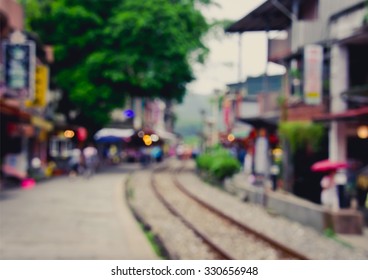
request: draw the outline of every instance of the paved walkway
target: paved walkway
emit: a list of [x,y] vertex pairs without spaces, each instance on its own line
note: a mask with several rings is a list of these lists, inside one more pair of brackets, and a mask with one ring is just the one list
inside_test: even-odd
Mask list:
[[0,198],[0,259],[138,259],[158,259],[125,203],[124,181],[127,177],[127,171],[124,166],[113,170],[96,175],[90,179],[61,177],[52,179],[46,182],[37,184],[33,189],[24,190],[20,189],[2,191]]
[[352,246],[358,248],[362,248],[368,252],[368,227],[366,226],[363,230],[363,234],[361,235],[341,234],[337,234],[337,237],[341,240],[346,242]]

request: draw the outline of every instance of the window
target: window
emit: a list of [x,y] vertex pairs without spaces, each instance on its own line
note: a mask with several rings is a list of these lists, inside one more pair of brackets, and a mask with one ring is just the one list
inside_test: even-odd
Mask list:
[[59,157],[66,158],[71,155],[70,154],[73,147],[72,142],[68,139],[57,137],[53,137],[50,141],[50,155],[53,157]]
[[314,20],[318,18],[318,5],[319,0],[310,0],[306,1],[302,1],[301,5],[300,3],[298,19],[301,20]]

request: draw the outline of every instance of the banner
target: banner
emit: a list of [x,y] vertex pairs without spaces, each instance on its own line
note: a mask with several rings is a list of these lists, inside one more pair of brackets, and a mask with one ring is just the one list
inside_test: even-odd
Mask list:
[[304,100],[306,104],[313,105],[317,105],[321,104],[322,98],[322,88],[323,54],[323,47],[319,45],[307,45],[304,49]]

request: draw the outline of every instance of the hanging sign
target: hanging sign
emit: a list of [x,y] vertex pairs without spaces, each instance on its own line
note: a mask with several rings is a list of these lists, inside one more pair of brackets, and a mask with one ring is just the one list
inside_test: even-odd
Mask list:
[[304,100],[306,104],[313,105],[317,105],[321,104],[322,98],[322,82],[323,60],[323,50],[322,46],[318,45],[307,45],[304,49]]
[[34,42],[28,41],[22,43],[18,43],[6,42],[2,44],[2,49],[4,60],[4,73],[6,92],[10,97],[25,99],[33,99],[34,90],[35,68],[35,46]]

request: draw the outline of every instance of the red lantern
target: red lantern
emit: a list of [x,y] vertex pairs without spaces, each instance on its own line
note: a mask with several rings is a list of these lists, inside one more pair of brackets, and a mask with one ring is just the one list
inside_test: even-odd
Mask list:
[[255,139],[257,136],[257,131],[254,129],[252,129],[248,137],[250,139]]
[[19,135],[19,125],[15,123],[11,122],[10,121],[7,125],[6,130],[7,135],[12,136],[10,137],[14,136]]
[[88,133],[86,129],[83,127],[79,127],[77,130],[77,137],[78,141],[82,142],[86,140],[87,138]]
[[278,138],[275,134],[271,134],[269,137],[269,142],[272,144],[277,144],[278,142]]

